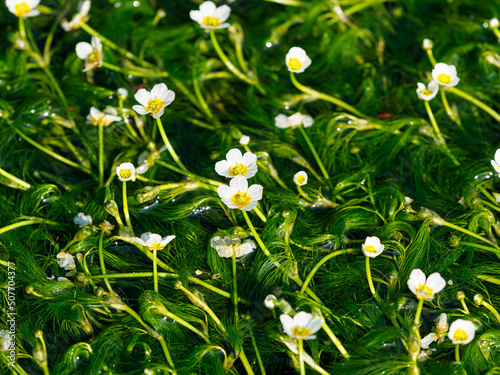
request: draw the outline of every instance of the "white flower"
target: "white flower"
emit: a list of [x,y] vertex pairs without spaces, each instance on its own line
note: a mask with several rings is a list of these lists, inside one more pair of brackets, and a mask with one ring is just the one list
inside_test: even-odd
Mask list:
[[283,326],[285,333],[289,336],[297,339],[306,340],[315,339],[317,335],[313,335],[320,329],[322,325],[322,319],[313,317],[313,315],[309,313],[305,312],[298,312],[293,318],[286,314],[280,315],[280,320]]
[[470,343],[473,339],[475,335],[476,326],[472,322],[467,320],[458,319],[452,323],[449,330],[448,336],[454,345],[460,344],[464,345]]
[[58,277],[57,280],[59,282],[69,282],[70,280],[68,278],[64,277]]
[[224,204],[225,203],[230,209],[237,209],[249,211],[255,208],[258,204],[258,200],[262,199],[263,188],[261,185],[255,184],[248,187],[248,181],[244,176],[238,175],[231,180],[229,186],[225,185],[220,185],[218,188],[218,194]]
[[223,237],[216,237],[212,238],[210,244],[217,252],[220,257],[232,257],[233,255],[238,258],[246,255],[252,252],[256,249],[256,245],[254,241],[250,240],[246,240],[243,244],[239,238],[232,238],[227,236]]
[[495,28],[499,27],[499,20],[496,18],[492,18],[489,22],[490,29],[491,28]]
[[128,181],[130,180],[135,181],[136,177],[136,170],[133,164],[131,163],[121,163],[116,169],[116,174],[118,177],[120,181]]
[[85,65],[84,72],[93,69],[97,68],[102,66],[103,62],[102,45],[100,38],[93,36],[90,44],[86,42],[79,42],[76,46],[76,50],[77,56],[81,59],[85,61]]
[[424,83],[418,82],[416,92],[419,99],[427,101],[431,100],[436,96],[439,89],[439,84],[434,80],[433,80],[428,84],[427,88]]
[[162,238],[159,234],[155,234],[150,232],[148,232],[141,235],[141,238],[135,237],[132,238],[133,241],[142,245],[150,250],[161,250],[177,236],[173,235],[167,236]]
[[70,254],[63,252],[59,252],[56,258],[61,259],[57,262],[60,267],[65,269],[66,270],[72,270],[76,268],[75,262],[74,261],[74,257]]
[[307,184],[308,176],[306,172],[304,171],[300,171],[294,175],[293,179],[296,185],[301,186],[305,185]]
[[500,203],[500,194],[495,192],[492,192],[492,194],[495,199],[497,203]]
[[288,52],[285,58],[286,64],[288,70],[295,73],[299,73],[304,72],[306,68],[310,65],[312,61],[307,55],[304,49],[297,47],[292,47]]
[[413,201],[413,199],[409,197],[405,196],[405,205],[411,205]]
[[132,107],[134,111],[141,115],[145,115],[149,113],[153,118],[157,119],[163,115],[165,107],[172,103],[175,98],[175,93],[167,87],[163,82],[154,86],[150,93],[147,89],[139,89],[133,97],[142,105],[135,105]]
[[74,223],[80,226],[81,227],[83,227],[87,225],[91,225],[92,223],[92,218],[90,215],[86,215],[82,212],[79,212],[74,218]]
[[79,3],[78,7],[78,11],[73,17],[69,23],[65,18],[61,22],[61,27],[67,32],[80,28],[82,22],[86,22],[90,19],[88,15],[91,5],[91,0],[86,0]]
[[379,238],[375,236],[371,237],[367,237],[364,244],[362,244],[362,250],[365,256],[367,257],[374,258],[381,254],[384,250],[385,246],[381,243]]
[[419,269],[414,269],[411,273],[408,280],[407,284],[409,289],[416,295],[417,299],[421,300],[425,300],[429,301],[433,299],[435,294],[441,291],[446,285],[446,281],[442,278],[440,274],[436,272],[430,275],[427,279],[424,273]]
[[432,71],[432,78],[440,85],[448,87],[453,87],[457,85],[460,80],[457,75],[457,71],[455,65],[448,65],[444,63],[437,63]]
[[117,93],[120,99],[123,100],[127,99],[128,95],[128,92],[126,88],[122,87],[117,89]]
[[107,107],[104,113],[95,107],[91,107],[89,116],[88,114],[86,120],[93,125],[97,126],[97,125],[101,124],[104,126],[109,126],[113,122],[117,121],[121,121],[123,119],[117,115],[117,110],[111,107]]
[[423,40],[423,44],[422,46],[424,50],[431,50],[433,47],[433,41],[431,39],[427,39],[427,38]]
[[15,343],[12,339],[14,335],[8,330],[0,330],[0,351],[10,351]]
[[244,146],[249,144],[250,140],[250,137],[246,135],[243,135],[240,139],[239,141],[240,145]]
[[298,112],[288,117],[284,114],[280,114],[275,117],[275,126],[281,129],[292,128],[302,125],[306,128],[312,126],[314,123],[314,119],[308,115],[304,115]]
[[494,156],[494,160],[491,160],[491,163],[496,172],[500,174],[500,149],[497,149]]
[[199,10],[190,11],[190,17],[193,21],[198,22],[200,26],[206,29],[216,29],[227,28],[231,25],[228,23],[224,23],[228,18],[231,12],[230,6],[224,5],[218,7],[211,1],[206,1],[199,6]]
[[445,333],[448,331],[447,315],[445,313],[441,313],[438,319],[438,323],[436,325],[436,330],[428,335],[421,339],[421,349],[428,349],[431,343],[438,340],[438,344],[443,341]]
[[249,178],[253,177],[257,172],[257,156],[250,152],[246,152],[243,156],[239,149],[234,148],[229,151],[226,155],[226,160],[223,160],[216,163],[215,167],[215,171],[220,175],[229,178],[233,178],[239,175]]
[[24,18],[37,16],[41,13],[38,9],[34,9],[40,4],[40,0],[6,0],[6,5],[9,11],[15,15],[15,16]]
[[265,298],[264,303],[265,307],[272,310],[273,309],[276,307],[277,299],[277,297],[271,294],[270,294]]

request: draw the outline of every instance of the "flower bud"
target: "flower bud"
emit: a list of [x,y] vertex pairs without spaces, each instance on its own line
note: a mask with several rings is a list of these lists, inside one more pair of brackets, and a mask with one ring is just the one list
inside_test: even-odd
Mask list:
[[113,216],[118,216],[119,214],[118,207],[115,201],[114,200],[110,200],[106,202],[104,206],[107,213]]
[[77,242],[83,241],[84,240],[88,238],[93,234],[93,230],[88,226],[87,226],[85,227],[84,227],[79,231],[77,233],[74,237],[74,241]]
[[492,18],[489,22],[490,29],[491,28],[498,28],[499,26],[499,20],[496,18]]
[[264,303],[265,307],[271,310],[274,309],[276,304],[277,300],[276,296],[270,294],[265,298]]
[[475,305],[480,306],[483,302],[483,296],[480,294],[476,294],[473,299],[474,304],[477,304]]
[[117,93],[120,100],[126,100],[128,96],[128,91],[123,87],[119,88],[118,87]]
[[244,146],[249,144],[250,140],[250,137],[246,135],[243,135],[240,139],[239,141],[240,145]]
[[462,291],[458,291],[456,295],[457,300],[461,301],[465,299],[465,293]]
[[422,44],[423,49],[427,51],[428,50],[432,50],[433,46],[433,41],[427,38],[423,40],[423,46]]

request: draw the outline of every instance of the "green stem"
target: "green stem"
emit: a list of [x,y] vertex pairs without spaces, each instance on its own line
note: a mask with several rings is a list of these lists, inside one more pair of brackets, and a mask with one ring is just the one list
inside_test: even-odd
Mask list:
[[424,300],[422,299],[420,299],[418,303],[416,312],[415,317],[414,324],[417,328],[418,330],[418,326],[420,325],[420,319],[423,306]]
[[372,294],[378,302],[379,301],[380,301],[379,297],[376,292],[374,287],[373,282],[371,275],[370,264],[370,257],[366,256],[365,255],[366,261],[366,270],[369,287]]
[[0,169],[0,175],[1,175],[10,180],[16,184],[17,184],[19,188],[23,190],[27,190],[31,188],[31,185],[28,183],[18,178],[7,172],[1,168]]
[[303,341],[302,339],[298,339],[298,345],[299,357],[300,373],[301,375],[305,375],[306,374],[305,369],[304,357],[303,356],[304,354]]
[[222,50],[218,42],[213,29],[210,30],[210,35],[212,43],[218,55],[221,60],[230,71],[237,77],[243,81],[249,84],[254,86],[264,95],[266,94],[265,90],[261,87],[257,79],[252,79],[247,75],[243,74],[234,64],[230,62],[228,58]]
[[[200,86],[199,78],[197,75],[196,69],[196,65],[194,64],[193,63],[192,73],[192,77],[193,85],[195,93],[196,96],[200,105],[200,107],[209,120],[212,121],[214,120],[214,116],[202,94]],[[199,53],[197,55],[196,61],[198,61]]]
[[323,323],[322,326],[323,329],[327,334],[331,340],[343,356],[345,358],[349,360],[350,356],[340,341],[326,323]]
[[492,202],[495,206],[499,204],[498,203],[491,193],[482,186],[480,185],[478,185],[477,188]]
[[261,358],[260,354],[252,329],[251,330],[250,328],[249,333],[251,337],[252,343],[255,353],[259,365],[260,373],[261,371],[261,375],[266,375],[265,368],[263,364],[262,358]]
[[176,167],[161,160],[157,160],[154,162],[182,175],[189,177],[192,179],[198,180],[217,187],[220,185],[223,185],[223,183],[203,177],[194,174],[186,170],[181,169]]
[[307,144],[323,174],[326,179],[330,178],[318,154],[315,148],[304,129],[302,125],[301,124],[298,128],[300,132],[306,141]]
[[127,128],[130,133],[133,140],[137,142],[141,142],[139,136],[135,130],[132,126],[131,123],[128,118],[125,110],[123,104],[123,99],[119,98],[119,109],[122,116],[122,118]]
[[486,251],[494,253],[498,255],[500,255],[500,250],[496,248],[489,247],[474,243],[464,242],[466,241],[460,241],[459,244],[462,245],[472,247]]
[[126,185],[126,181],[123,181],[122,189],[123,201],[123,207],[125,219],[127,226],[131,229],[129,230],[133,230],[131,222],[130,217],[128,206],[127,192]]
[[458,124],[460,124],[460,120],[457,118],[456,117],[450,107],[446,97],[445,90],[441,88],[440,93],[443,105],[447,114],[452,120]]
[[178,374],[177,373],[175,370],[175,366],[167,346],[165,340],[163,336],[159,336],[161,337],[157,340],[159,341],[162,348],[165,356],[171,368],[170,372],[174,375]]
[[460,362],[460,344],[456,344],[455,347],[455,358],[457,362]]
[[437,64],[436,58],[435,60],[432,50],[433,49],[429,49],[427,50],[426,50],[428,58],[429,58],[429,60],[433,67]]
[[99,153],[99,188],[103,187],[104,173],[104,127],[101,121],[99,121],[98,124],[98,131]]
[[366,118],[367,116],[363,114],[350,105],[339,99],[322,93],[311,88],[303,85],[297,81],[294,73],[290,72],[291,81],[297,89],[316,98],[324,100],[336,105],[344,109],[349,111],[357,116],[362,118]]
[[497,245],[490,241],[468,230],[443,220],[442,225],[457,230],[477,239],[478,239],[492,246],[496,249],[500,250]]
[[196,305],[204,310],[221,329],[222,329],[224,333],[226,330],[224,326],[220,320],[217,316],[204,301],[191,292],[182,285],[179,285],[176,287],[186,294],[191,301],[196,301]]
[[452,93],[474,104],[481,109],[486,112],[491,116],[497,121],[500,122],[500,114],[495,111],[490,107],[481,101],[464,92],[460,90],[455,87],[450,87],[446,89]]
[[500,32],[499,27],[496,27],[492,28],[493,31],[499,42],[500,40]]
[[160,310],[162,314],[177,322],[182,325],[186,328],[190,330],[194,333],[201,337],[208,345],[210,342],[209,338],[207,336],[192,325],[184,320],[178,316],[172,313],[165,308]]
[[241,210],[242,213],[252,234],[261,248],[264,253],[267,257],[271,257],[271,254],[265,245],[256,231],[246,211],[245,210]]
[[[130,273],[120,273],[100,275],[91,275],[87,278],[92,279],[109,279],[132,278],[152,278],[154,274],[151,272],[132,272]],[[180,275],[173,273],[167,273],[157,272],[158,277],[167,277],[178,278]]]
[[352,249],[347,249],[345,250],[339,250],[332,253],[321,259],[314,267],[311,271],[302,285],[300,292],[302,295],[306,290],[308,285],[317,271],[318,271],[321,266],[329,260],[339,255],[347,253],[353,251]]
[[121,73],[128,76],[128,75],[132,75],[137,77],[154,78],[165,78],[170,76],[167,72],[143,71],[131,69],[126,69],[109,63],[105,61],[103,61],[102,67],[111,70]]
[[476,277],[481,280],[482,280],[498,285],[500,285],[500,279],[496,278],[492,276],[486,275],[477,275]]
[[49,225],[60,226],[60,224],[56,222],[42,219],[40,218],[32,218],[29,220],[19,222],[0,228],[0,234],[2,234],[8,231],[16,229],[24,226],[36,224],[45,224]]
[[481,304],[489,310],[495,317],[498,323],[500,323],[500,315],[496,309],[490,304],[483,300]]
[[158,283],[157,264],[157,251],[155,248],[153,251],[153,271],[154,287],[154,291],[157,292],[158,292]]
[[[105,233],[104,231],[101,231],[101,234],[99,238],[99,249],[98,247],[99,253],[99,259],[101,268],[102,276],[106,275],[106,271],[104,258],[103,251],[103,240]],[[108,278],[104,278],[104,281],[109,291],[109,293],[113,293],[114,292],[109,282]]]
[[256,215],[257,213],[257,217],[258,215],[259,217],[264,223],[268,221],[267,220],[263,213],[260,211],[258,207],[255,207],[253,210]]
[[233,283],[233,297],[234,313],[234,317],[235,325],[237,328],[239,318],[238,309],[238,303],[237,282],[237,275],[236,260],[236,256],[233,252],[232,259]]
[[188,171],[186,167],[184,166],[179,157],[171,145],[167,136],[164,130],[162,123],[161,118],[157,118],[156,120],[162,138],[171,156],[175,162],[179,167],[180,168],[185,171]]

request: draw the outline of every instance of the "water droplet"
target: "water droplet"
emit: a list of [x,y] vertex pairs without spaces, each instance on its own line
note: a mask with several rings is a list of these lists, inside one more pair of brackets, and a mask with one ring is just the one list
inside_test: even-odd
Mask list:
[[266,45],[267,49],[268,48],[272,47],[272,43],[271,42],[267,42]]

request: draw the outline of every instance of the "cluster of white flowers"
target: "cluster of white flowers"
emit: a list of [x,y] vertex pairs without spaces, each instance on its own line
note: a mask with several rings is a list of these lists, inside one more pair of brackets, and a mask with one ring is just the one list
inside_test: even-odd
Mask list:
[[[422,82],[417,83],[417,88],[416,92],[419,99],[423,100],[428,101],[432,100],[437,94],[439,90],[439,86],[452,87],[456,86],[460,80],[457,75],[457,70],[454,65],[450,65],[443,63],[437,63],[431,73],[433,79],[427,86]],[[424,49],[425,47],[425,40],[424,42]]]

